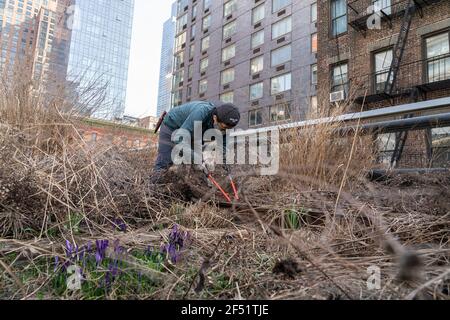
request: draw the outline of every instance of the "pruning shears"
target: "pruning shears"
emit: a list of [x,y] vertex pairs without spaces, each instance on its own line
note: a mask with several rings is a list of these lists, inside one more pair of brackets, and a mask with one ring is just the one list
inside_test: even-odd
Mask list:
[[[229,203],[233,202],[230,195],[225,191],[222,187],[212,175],[212,173],[210,172],[205,164],[203,164],[202,168],[204,172],[207,176],[209,180],[222,194]],[[227,172],[228,178],[230,181],[233,191],[235,200],[240,200],[237,187],[231,174],[231,170],[230,170],[229,166],[225,166]]]

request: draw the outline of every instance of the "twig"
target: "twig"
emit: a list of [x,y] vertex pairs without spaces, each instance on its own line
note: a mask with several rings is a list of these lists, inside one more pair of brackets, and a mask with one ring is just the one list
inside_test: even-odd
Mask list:
[[224,233],[217,244],[214,249],[211,253],[204,261],[201,268],[199,270],[192,280],[188,289],[183,297],[183,300],[185,300],[189,293],[195,281],[200,275],[204,270],[202,269],[205,269],[205,266],[209,266],[211,260],[214,255],[216,254],[217,250],[222,242],[226,237],[228,233]]
[[0,264],[4,269],[13,279],[17,285],[24,295],[26,294],[26,291],[22,283],[12,271],[9,267],[10,266],[6,265],[0,258]]

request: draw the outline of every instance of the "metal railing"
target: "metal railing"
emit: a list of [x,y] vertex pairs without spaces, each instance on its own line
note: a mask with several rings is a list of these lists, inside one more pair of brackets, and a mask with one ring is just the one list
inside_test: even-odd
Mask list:
[[[411,89],[418,88],[427,91],[437,90],[445,88],[450,88],[450,53],[427,59],[412,62],[401,65],[398,74],[395,85],[394,95],[409,93]],[[360,97],[364,96],[366,92],[370,95],[383,95],[386,87],[387,76],[389,68],[366,75],[353,77],[350,78],[351,85],[355,91],[355,96]]]
[[355,21],[364,19],[374,14],[377,14],[381,17],[396,16],[404,12],[408,5],[409,0],[380,0],[376,1],[370,0],[356,0],[354,1],[349,1],[348,5],[349,11],[348,9],[349,20],[350,24]]

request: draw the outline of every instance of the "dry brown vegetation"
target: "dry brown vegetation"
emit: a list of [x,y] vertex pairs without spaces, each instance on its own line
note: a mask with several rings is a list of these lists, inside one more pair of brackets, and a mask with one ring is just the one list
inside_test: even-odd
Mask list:
[[[399,177],[383,183],[374,183],[366,180],[366,171],[372,165],[372,146],[365,137],[333,138],[332,132],[339,124],[330,124],[288,133],[290,143],[282,147],[280,174],[272,177],[259,177],[234,167],[242,200],[232,206],[225,205],[196,173],[179,168],[157,186],[150,182],[153,149],[140,153],[131,153],[106,145],[89,145],[83,142],[69,113],[61,111],[61,106],[69,110],[71,102],[62,98],[45,102],[26,87],[9,87],[2,85],[0,108],[0,298],[17,299],[88,299],[92,298],[179,299],[448,299],[450,207],[450,177]],[[139,282],[118,282],[101,297],[84,292],[57,291],[50,283],[55,276],[53,260],[56,255],[63,260],[66,241],[82,246],[98,239],[118,240],[128,252],[158,248],[168,240],[170,230],[175,224],[191,235],[182,248],[182,257],[176,264],[164,259],[157,268],[148,261],[127,255],[125,274],[132,268],[152,279],[150,288],[141,288]],[[367,283],[371,266],[381,269],[381,290],[369,290]]]

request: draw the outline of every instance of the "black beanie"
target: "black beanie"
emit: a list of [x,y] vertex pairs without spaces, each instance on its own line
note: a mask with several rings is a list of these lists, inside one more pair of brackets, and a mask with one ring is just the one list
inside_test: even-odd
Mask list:
[[216,106],[216,114],[218,118],[219,122],[226,124],[228,126],[233,127],[237,126],[240,120],[240,113],[237,107],[234,105],[230,103],[218,103]]

